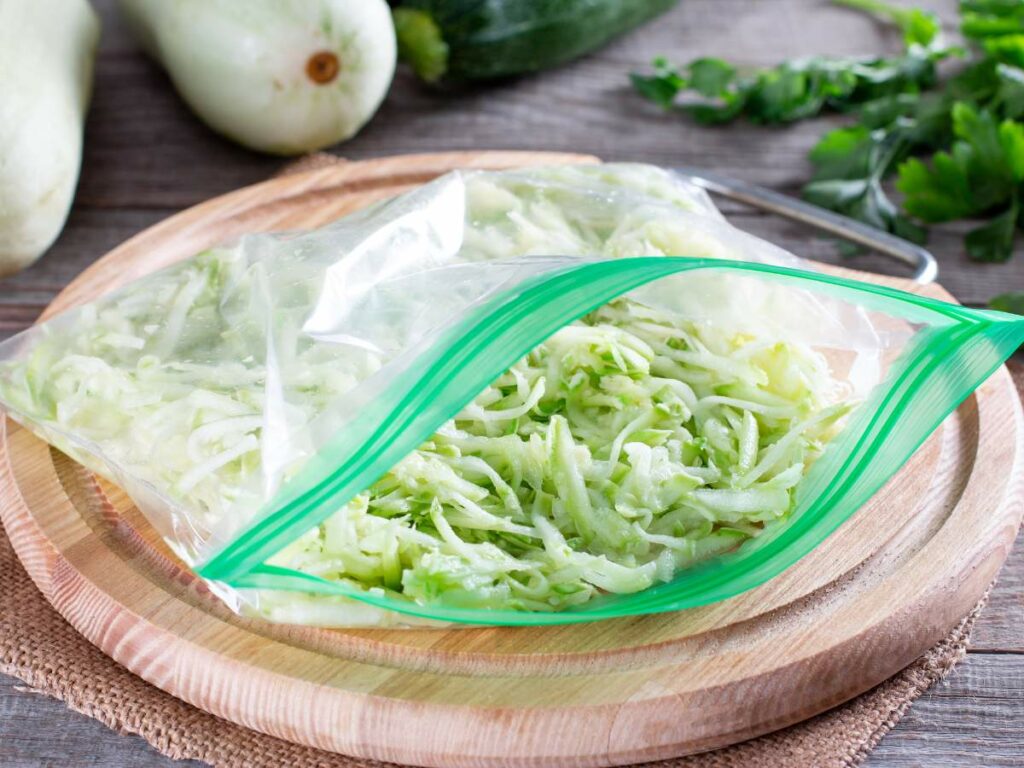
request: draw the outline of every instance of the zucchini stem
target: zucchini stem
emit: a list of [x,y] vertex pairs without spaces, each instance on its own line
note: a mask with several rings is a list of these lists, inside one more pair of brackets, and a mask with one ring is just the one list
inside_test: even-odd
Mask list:
[[393,16],[398,46],[399,59],[409,64],[420,78],[427,82],[432,83],[439,81],[448,70],[449,47],[443,38],[441,30],[433,18],[425,11],[406,8],[398,8],[393,10]]
[[336,54],[330,51],[320,51],[309,57],[305,68],[307,76],[316,84],[323,85],[330,83],[336,78],[340,70],[340,63]]

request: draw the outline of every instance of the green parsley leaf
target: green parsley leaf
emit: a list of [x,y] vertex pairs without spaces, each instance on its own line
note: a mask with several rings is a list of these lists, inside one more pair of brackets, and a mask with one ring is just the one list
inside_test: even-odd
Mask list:
[[993,59],[1019,67],[1024,65],[1024,34],[1005,35],[984,39],[982,44],[987,54]]
[[982,214],[993,208],[1006,205],[1016,194],[1016,184],[1024,171],[1024,126],[1009,120],[997,124],[992,114],[986,110],[978,110],[965,102],[957,102],[952,109],[953,130],[957,139],[949,152],[941,151],[933,155],[930,167],[917,158],[911,158],[900,166],[896,188],[905,195],[903,206],[912,215],[929,222],[940,222]]
[[961,31],[964,36],[971,39],[980,40],[991,37],[998,37],[1015,34],[1023,31],[1020,22],[1013,18],[1002,18],[968,13],[963,16],[961,24]]
[[960,3],[961,17],[961,31],[965,37],[976,40],[992,37],[1017,34],[1024,31],[1024,6],[1017,0],[965,0]]
[[923,241],[925,232],[902,215],[886,193],[881,183],[886,171],[903,150],[901,136],[883,131],[871,131],[862,125],[833,130],[824,136],[810,153],[810,158],[816,169],[813,181],[803,188],[803,197],[810,202],[918,242]]
[[918,158],[909,158],[899,168],[896,188],[904,195],[903,206],[908,213],[926,222],[937,222],[950,221],[970,215],[973,211],[970,201],[970,189],[966,171],[962,162],[948,152],[940,151],[933,156],[930,168]]
[[712,124],[732,120],[744,107],[744,96],[733,85],[736,75],[735,69],[724,61],[710,58],[698,59],[683,69],[676,69],[660,56],[652,62],[653,75],[631,74],[633,87],[642,95],[665,109],[674,107],[678,94],[693,89],[710,101],[696,104],[677,105],[680,109],[690,112],[698,121]]
[[[1024,193],[1024,0],[961,0],[962,33],[975,44],[970,50],[943,46],[938,17],[925,10],[895,6],[884,0],[831,0],[836,3],[873,14],[899,27],[904,36],[905,52],[891,57],[855,58],[812,57],[783,62],[774,67],[744,73],[721,59],[700,59],[683,68],[673,68],[663,60],[654,61],[654,76],[634,75],[635,87],[652,101],[687,112],[701,123],[721,123],[743,116],[755,123],[787,123],[835,110],[851,116],[852,124],[827,132],[809,154],[815,172],[803,195],[812,202],[913,240],[922,240],[926,232],[917,222],[942,222],[965,218],[986,219],[965,238],[965,247],[972,260],[1002,261],[1011,255],[1017,228],[1024,226],[1018,203]],[[968,57],[966,66],[939,79],[938,63],[952,55]],[[887,192],[887,181],[895,174],[902,204],[896,205]]]
[[1013,15],[1021,10],[1020,0],[961,0],[960,6],[962,13],[974,13],[988,15]]
[[1007,168],[1014,181],[1021,182],[1024,178],[1024,125],[1018,122],[1008,120],[1001,123],[998,130],[999,138]]
[[835,179],[813,182],[804,187],[803,196],[808,202],[837,212],[915,242],[924,242],[925,230],[900,214],[898,207],[892,202],[877,179],[866,178],[849,180]]
[[718,97],[727,91],[737,74],[735,67],[720,59],[712,58],[702,58],[691,63],[689,69],[689,83],[691,87],[703,96],[710,98]]
[[995,310],[1022,315],[1024,315],[1024,291],[1018,291],[1016,292],[1010,292],[999,295],[990,300],[989,307]]
[[871,174],[871,168],[877,145],[877,136],[864,125],[855,125],[835,129],[826,133],[809,154],[809,158],[815,167],[815,180],[862,178]]
[[885,128],[901,118],[912,118],[920,107],[921,94],[914,92],[909,93],[898,93],[881,96],[866,102],[857,108],[856,113],[859,124],[870,129]]
[[898,26],[903,31],[905,44],[927,47],[933,44],[941,33],[941,25],[935,14],[915,8],[907,9],[876,0],[832,0],[837,4],[874,14]]
[[970,186],[973,211],[980,213],[1003,202],[1012,194],[1014,183],[1000,136],[1000,131],[993,115],[988,110],[977,110],[965,102],[957,102],[952,111],[954,132],[958,140],[953,147],[953,155],[959,157]]
[[[634,88],[644,97],[665,108],[678,108],[703,123],[723,123],[744,114],[751,122],[766,124],[786,123],[814,116],[827,109],[840,111],[883,98],[917,93],[936,83],[936,63],[957,53],[959,49],[938,46],[938,26],[927,34],[915,33],[915,39],[928,40],[927,46],[914,42],[900,56],[851,58],[811,57],[784,62],[774,67],[742,73],[730,64],[718,58],[702,58],[680,67],[671,65],[661,56],[652,62],[652,74],[634,73],[631,77]],[[896,17],[910,29],[920,30],[924,19],[935,20],[931,15],[903,10]],[[680,101],[679,97],[685,94],[696,98]]]
[[990,262],[1004,262],[1011,258],[1019,213],[1018,203],[1015,198],[1009,207],[984,225],[971,231],[966,235],[965,244],[968,256],[975,261]]
[[637,92],[647,99],[666,109],[670,108],[679,90],[669,79],[658,75],[643,75],[634,72],[630,77],[633,86]]

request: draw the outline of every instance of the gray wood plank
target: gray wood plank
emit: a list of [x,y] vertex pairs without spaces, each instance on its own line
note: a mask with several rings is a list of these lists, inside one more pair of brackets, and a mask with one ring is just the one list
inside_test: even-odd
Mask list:
[[936,686],[919,699],[891,733],[885,736],[866,762],[866,768],[927,768],[946,766],[988,768],[1020,766],[1024,763],[1022,723],[1024,719],[1024,658],[1017,655],[971,654],[954,671],[949,678]]
[[0,339],[5,338],[31,325],[46,306],[64,286],[89,265],[121,242],[170,214],[173,210],[142,210],[122,209],[106,210],[84,207],[77,207],[72,210],[67,227],[53,247],[37,262],[29,268],[0,282]]
[[[975,625],[970,644],[970,651],[1024,654],[1024,536],[1019,535],[1015,546],[1001,572],[997,582],[990,595],[988,603]],[[1020,725],[1022,732],[1021,742],[1024,747],[1024,721]]]
[[132,768],[199,768],[206,764],[190,761],[176,761],[163,757],[138,736],[117,733],[95,720],[70,710],[60,701],[28,690],[19,680],[0,674],[0,765],[10,768]]

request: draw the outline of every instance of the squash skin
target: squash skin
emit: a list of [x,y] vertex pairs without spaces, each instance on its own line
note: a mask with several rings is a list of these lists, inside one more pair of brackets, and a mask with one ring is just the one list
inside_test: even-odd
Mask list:
[[141,46],[164,67],[179,94],[201,121],[230,140],[257,151],[288,156],[318,150],[351,137],[373,116],[389,89],[396,62],[396,46],[389,8],[385,0],[118,0],[121,12]]
[[449,53],[442,78],[453,81],[487,80],[530,73],[560,65],[587,53],[674,6],[678,0],[500,0],[404,0],[399,8],[418,11],[429,17],[437,27]]
[[0,208],[0,278],[28,266],[49,249],[62,230],[72,203],[81,167],[84,121],[91,94],[95,54],[100,32],[99,19],[87,0],[18,0],[0,3]]

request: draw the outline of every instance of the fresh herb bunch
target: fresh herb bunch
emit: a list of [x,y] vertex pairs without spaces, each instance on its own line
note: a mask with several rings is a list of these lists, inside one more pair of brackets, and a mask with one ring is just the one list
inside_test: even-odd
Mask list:
[[989,307],[996,310],[1023,315],[1024,315],[1024,291],[1018,291],[1001,294],[995,297],[989,302]]
[[[980,218],[987,221],[967,234],[964,247],[973,260],[995,262],[1010,259],[1016,233],[1024,224],[1024,0],[961,0],[961,31],[970,49],[945,45],[937,16],[924,10],[898,8],[877,0],[832,0],[837,3],[870,12],[897,25],[904,34],[905,49],[899,56],[872,58],[810,57],[747,73],[719,59],[703,58],[678,69],[662,59],[655,60],[653,74],[633,74],[633,84],[642,95],[666,108],[679,109],[708,124],[728,122],[742,116],[758,124],[788,123],[829,111],[853,114],[855,122],[827,133],[810,152],[815,174],[803,191],[807,200],[918,242],[927,234],[922,224]],[[938,62],[956,55],[965,63],[949,76],[939,75]],[[892,177],[903,201],[899,206],[890,198],[882,182]]]

